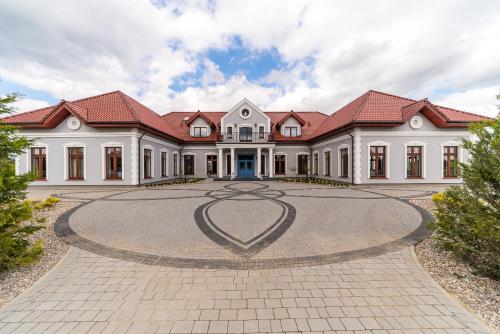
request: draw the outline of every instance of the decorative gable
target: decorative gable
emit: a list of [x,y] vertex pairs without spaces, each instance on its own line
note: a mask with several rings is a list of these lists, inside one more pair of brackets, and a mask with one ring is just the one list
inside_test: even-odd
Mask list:
[[241,101],[235,106],[225,115],[221,119],[221,128],[223,132],[227,131],[227,127],[233,127],[231,128],[236,129],[242,126],[255,128],[257,132],[257,128],[263,126],[265,132],[270,132],[271,122],[270,118],[254,104],[245,98]]

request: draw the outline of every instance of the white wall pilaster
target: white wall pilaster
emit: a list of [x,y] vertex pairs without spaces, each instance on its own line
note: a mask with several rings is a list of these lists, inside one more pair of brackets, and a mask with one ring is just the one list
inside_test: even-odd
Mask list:
[[136,186],[139,182],[138,173],[139,173],[138,164],[139,154],[138,139],[139,135],[137,131],[136,129],[132,134],[131,141],[131,184]]
[[362,174],[361,167],[362,169],[361,160],[361,130],[357,128],[355,128],[353,133],[354,139],[353,158],[354,156],[354,168],[353,166],[354,175],[353,179],[354,184],[360,184],[361,182],[361,172]]

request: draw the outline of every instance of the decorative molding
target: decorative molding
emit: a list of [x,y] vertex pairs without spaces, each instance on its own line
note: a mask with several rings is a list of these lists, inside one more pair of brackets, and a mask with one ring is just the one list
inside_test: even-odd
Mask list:
[[319,148],[319,147],[327,145],[340,141],[352,138],[348,135],[344,135],[339,137],[338,137],[328,140],[316,143],[313,145],[311,146],[315,149]]
[[[332,167],[332,149],[330,148],[326,148],[322,150],[323,155],[322,172],[323,176],[333,177],[332,176],[333,172]],[[329,170],[330,174],[331,175],[327,175],[326,172],[326,163],[325,154],[326,152],[330,152]]]
[[467,137],[471,134],[467,132],[452,132],[453,130],[448,131],[444,131],[440,132],[436,131],[429,131],[425,132],[417,131],[419,132],[411,131],[412,132],[404,131],[366,131],[362,132],[362,137],[368,137],[372,136],[379,137],[418,137],[422,136],[433,137],[463,137],[461,136]]
[[357,128],[352,132],[354,133],[353,138],[354,136],[353,159],[354,165],[352,168],[354,173],[353,178],[353,183],[356,184],[361,184],[362,170],[362,166],[361,159],[362,161],[361,144],[361,130]]
[[[137,133],[131,137],[131,155],[130,153],[131,161],[131,184],[134,185],[138,185],[139,183],[139,158],[138,137],[138,133]],[[123,163],[122,161],[122,165],[124,165]]]
[[106,142],[108,143],[103,143],[99,146],[101,146],[101,153],[102,175],[102,180],[106,180],[106,153],[105,151],[106,147],[121,147],[122,157],[122,180],[126,179],[125,178],[125,166],[124,162],[125,152],[125,146],[123,143],[115,142]]
[[[169,169],[168,167],[169,157],[168,150],[164,148],[163,148],[159,150],[160,154],[160,177],[168,177],[169,173]],[[166,153],[165,170],[165,176],[162,176],[161,173],[161,169],[163,168],[162,163],[163,165],[162,157],[162,153]]]
[[[146,149],[152,150],[151,151],[151,175],[150,179],[154,179],[154,174],[155,176],[154,170],[155,170],[154,166],[155,158],[154,160],[155,154],[155,150],[153,146],[147,144],[142,146],[142,158],[141,162],[143,165],[144,167],[144,160],[145,155],[144,153]],[[142,171],[142,175],[141,176],[144,181],[145,177],[145,171],[143,167],[141,170]]]
[[346,144],[340,144],[342,145],[338,146],[337,151],[337,175],[339,177],[341,177],[341,150],[347,148],[348,150],[348,166],[347,177],[351,176],[350,175],[349,166],[351,165],[350,158],[352,153],[351,150],[350,145]]

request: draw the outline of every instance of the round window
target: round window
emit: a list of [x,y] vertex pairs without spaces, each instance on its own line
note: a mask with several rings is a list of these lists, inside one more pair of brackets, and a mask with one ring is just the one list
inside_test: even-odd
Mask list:
[[80,128],[81,124],[80,120],[78,118],[74,117],[70,117],[67,122],[67,125],[69,129],[74,130],[78,130]]
[[423,123],[422,118],[418,116],[415,116],[411,118],[410,122],[410,126],[414,129],[418,129],[422,127]]
[[246,119],[250,117],[250,110],[247,108],[243,108],[242,110],[241,108],[240,114],[242,118]]

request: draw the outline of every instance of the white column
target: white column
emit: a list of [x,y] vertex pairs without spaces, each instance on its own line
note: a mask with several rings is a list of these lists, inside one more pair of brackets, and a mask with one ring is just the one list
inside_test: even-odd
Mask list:
[[[131,177],[131,184],[136,186],[139,182],[139,164],[138,160],[140,155],[138,144],[138,133],[136,129],[132,134],[131,141],[131,171],[130,169]],[[105,153],[103,147],[103,152],[101,153],[103,161],[103,169],[102,178],[105,179],[105,164],[106,166],[105,159]],[[126,168],[125,167],[122,160],[122,168]],[[122,149],[122,156],[124,153]]]
[[274,160],[273,148],[271,146],[269,149],[269,170],[268,174],[271,179],[274,175],[274,170],[273,166]]
[[231,161],[231,178],[232,180],[235,176],[235,171],[234,154],[234,148],[232,148],[230,149],[231,153],[230,157]]
[[260,169],[261,163],[261,149],[259,146],[257,149],[257,167],[256,165],[257,171],[257,177],[260,178],[261,176],[261,167]]
[[223,150],[224,149],[220,148],[218,150],[218,157],[217,161],[218,165],[217,167],[218,169],[218,177],[221,178],[223,177]]

